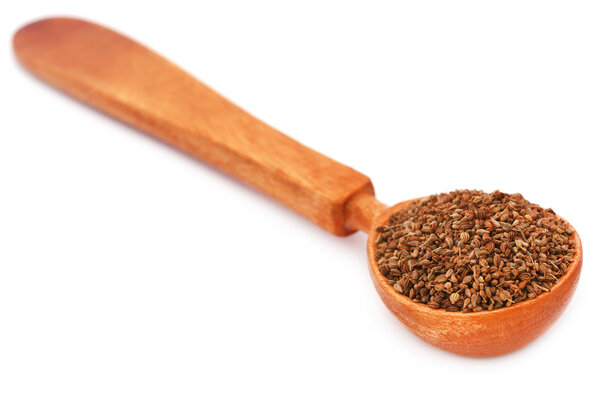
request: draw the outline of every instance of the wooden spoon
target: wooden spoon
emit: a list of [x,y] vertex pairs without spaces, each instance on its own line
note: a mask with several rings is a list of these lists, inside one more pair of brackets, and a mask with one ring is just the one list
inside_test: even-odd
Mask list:
[[469,356],[494,356],[515,350],[534,340],[555,321],[567,305],[576,287],[582,264],[581,242],[576,232],[573,237],[576,242],[577,253],[567,272],[550,291],[534,299],[489,312],[464,313],[433,309],[413,301],[395,291],[380,272],[374,258],[376,227],[386,223],[390,214],[407,206],[411,201],[400,203],[390,208],[376,200],[370,178],[300,144],[245,112],[172,63],[136,42],[104,27],[81,20],[65,18],[51,18],[32,23],[19,30],[14,37],[14,51],[23,66],[43,80],[87,103],[219,168],[271,196],[335,235],[348,235],[359,229],[369,233],[368,244],[369,267],[376,289],[386,306],[413,332],[427,342],[445,350]]

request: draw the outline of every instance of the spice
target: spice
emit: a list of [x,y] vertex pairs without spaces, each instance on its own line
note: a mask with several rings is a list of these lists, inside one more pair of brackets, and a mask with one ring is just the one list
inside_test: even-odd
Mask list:
[[440,308],[450,311],[475,312],[506,307],[538,296],[550,290],[560,277],[564,275],[575,254],[574,230],[550,209],[544,209],[527,201],[519,194],[507,194],[497,191],[490,194],[481,191],[459,190],[453,192],[430,196],[412,204],[402,211],[392,214],[387,225],[377,228],[376,257],[381,272],[397,292],[435,309]]

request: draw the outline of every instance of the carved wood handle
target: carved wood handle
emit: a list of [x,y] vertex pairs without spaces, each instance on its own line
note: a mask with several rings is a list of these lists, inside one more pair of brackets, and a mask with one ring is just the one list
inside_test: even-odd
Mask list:
[[[186,152],[219,168],[271,196],[332,233],[339,235],[351,234],[357,228],[367,228],[371,222],[372,211],[380,208],[374,199],[372,185],[368,177],[297,142],[250,115],[166,59],[127,37],[101,26],[77,19],[51,18],[32,23],[19,30],[14,38],[14,51],[22,65],[38,77],[82,101],[155,136]],[[363,205],[369,206],[366,214],[361,210]]]

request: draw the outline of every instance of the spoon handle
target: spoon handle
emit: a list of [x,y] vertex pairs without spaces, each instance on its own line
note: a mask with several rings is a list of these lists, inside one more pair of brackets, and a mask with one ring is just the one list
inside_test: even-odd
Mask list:
[[[106,113],[146,132],[226,172],[283,203],[333,234],[344,235],[352,233],[358,228],[368,228],[371,222],[370,216],[380,208],[373,196],[373,187],[368,177],[297,142],[250,115],[169,61],[138,43],[120,34],[101,26],[81,20],[66,18],[52,18],[35,22],[20,29],[14,36],[14,50],[21,64],[38,77],[84,102]],[[350,215],[347,207],[353,198],[358,199],[351,204]]]

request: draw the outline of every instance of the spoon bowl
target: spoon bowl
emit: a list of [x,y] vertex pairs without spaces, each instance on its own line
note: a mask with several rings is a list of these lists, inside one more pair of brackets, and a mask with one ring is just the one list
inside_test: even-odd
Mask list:
[[375,241],[379,234],[376,229],[387,224],[391,214],[403,210],[419,198],[399,203],[378,213],[369,231],[367,247],[370,273],[377,292],[385,305],[410,331],[428,343],[452,353],[475,357],[486,357],[504,354],[519,349],[534,340],[549,328],[566,308],[574,292],[580,275],[582,264],[582,247],[579,235],[575,231],[572,236],[575,241],[575,256],[567,271],[550,290],[533,299],[520,302],[508,307],[487,311],[465,313],[461,312],[450,312],[443,309],[434,309],[424,304],[416,302],[406,296],[399,293],[387,282],[387,278],[382,274],[375,258],[376,246]]

